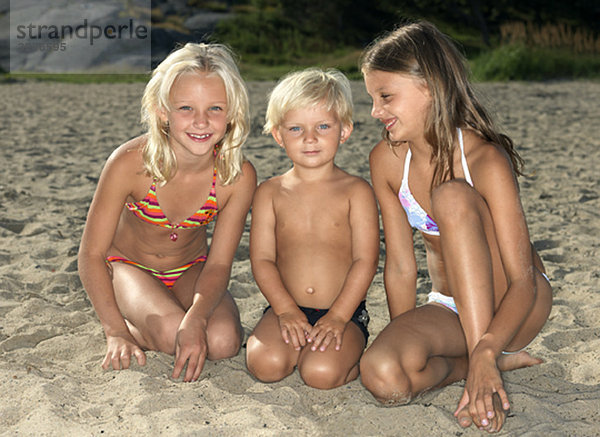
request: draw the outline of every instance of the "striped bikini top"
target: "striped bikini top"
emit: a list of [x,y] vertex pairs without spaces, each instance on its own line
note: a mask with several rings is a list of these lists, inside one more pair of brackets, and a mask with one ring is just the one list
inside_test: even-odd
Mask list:
[[207,200],[203,206],[190,217],[183,221],[177,224],[171,224],[159,205],[156,193],[156,179],[155,177],[145,198],[138,202],[126,203],[126,207],[135,215],[140,219],[148,223],[166,228],[175,229],[205,226],[216,218],[218,211],[215,186],[216,186],[217,170],[215,165],[213,176],[212,185]]
[[[439,230],[436,223],[419,204],[413,196],[408,185],[408,179],[410,163],[412,154],[409,147],[406,156],[404,166],[404,172],[403,177],[398,195],[402,206],[406,213],[409,222],[412,227],[426,234],[439,236]],[[465,179],[472,187],[473,185],[466,159],[464,150],[463,138],[461,128],[457,129],[460,148],[461,150],[461,162]]]

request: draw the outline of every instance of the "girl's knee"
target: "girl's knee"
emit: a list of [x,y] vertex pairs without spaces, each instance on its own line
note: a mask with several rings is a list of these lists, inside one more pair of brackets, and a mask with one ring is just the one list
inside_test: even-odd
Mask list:
[[432,212],[438,223],[443,220],[449,222],[455,219],[461,221],[465,220],[468,214],[476,211],[476,199],[477,193],[466,181],[460,179],[448,181],[435,188],[432,192],[431,196]]
[[367,350],[361,359],[360,364],[360,370],[361,380],[366,389],[380,402],[386,404],[403,404],[407,403],[412,399],[413,395],[411,390],[412,386],[409,376],[405,371],[403,367],[397,360],[374,351]]
[[152,344],[149,345],[151,349],[161,352],[171,354],[175,354],[175,345],[177,333],[181,321],[181,317],[165,316],[159,319],[157,323],[153,324],[152,329],[148,334],[144,333],[144,337]]
[[208,347],[207,358],[210,360],[219,360],[233,357],[237,355],[241,347],[243,333],[240,326],[224,326],[217,330],[212,329],[208,337]]

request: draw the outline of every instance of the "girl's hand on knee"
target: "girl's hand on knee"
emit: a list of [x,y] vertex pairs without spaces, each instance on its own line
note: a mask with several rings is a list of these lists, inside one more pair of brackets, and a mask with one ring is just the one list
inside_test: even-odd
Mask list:
[[172,378],[178,379],[187,362],[187,366],[183,381],[186,382],[194,382],[199,378],[206,360],[207,350],[206,322],[200,319],[184,317],[177,333],[175,345],[175,361]]
[[312,343],[311,350],[315,351],[318,349],[324,352],[335,339],[335,350],[340,350],[342,345],[343,335],[347,322],[328,313],[316,322],[310,331],[307,340]]
[[141,366],[145,365],[146,359],[145,354],[129,333],[118,335],[107,335],[107,352],[101,366],[105,370],[112,366],[113,370],[129,369],[131,361],[131,356],[135,356],[139,365]]
[[306,345],[306,333],[309,332],[312,327],[308,322],[306,315],[298,309],[297,311],[282,313],[278,317],[282,338],[287,345],[291,342],[295,350],[299,350]]

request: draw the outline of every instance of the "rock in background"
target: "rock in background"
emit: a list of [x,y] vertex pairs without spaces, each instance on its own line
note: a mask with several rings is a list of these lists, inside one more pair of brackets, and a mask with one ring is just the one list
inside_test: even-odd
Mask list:
[[[195,5],[202,3],[191,0],[154,0],[140,4],[151,3],[151,11],[146,8],[139,8],[132,11],[141,24],[150,22],[151,54],[146,53],[143,47],[120,44],[115,52],[116,45],[105,39],[95,41],[92,51],[88,40],[82,39],[67,39],[68,55],[50,50],[43,51],[34,49],[13,59],[12,71],[37,69],[49,73],[60,73],[74,70],[104,72],[138,72],[153,68],[178,46],[190,42],[208,41],[218,22],[233,16],[225,2],[218,11],[201,8]],[[18,4],[18,9],[27,8],[25,13],[29,21],[38,25],[62,25],[71,24],[75,26],[82,24],[83,17],[81,9],[85,2],[74,4],[65,0],[38,2],[31,0],[21,0]],[[123,21],[122,12],[132,4],[127,0],[116,2],[105,2],[89,1],[94,15],[86,17],[90,26],[95,22],[108,23]],[[10,0],[0,0],[0,71],[11,71],[10,54]],[[49,6],[56,7],[60,8],[49,14]],[[145,12],[146,17],[140,15],[140,11]],[[151,56],[151,62],[148,66],[148,56]],[[125,6],[119,8],[119,2]]]

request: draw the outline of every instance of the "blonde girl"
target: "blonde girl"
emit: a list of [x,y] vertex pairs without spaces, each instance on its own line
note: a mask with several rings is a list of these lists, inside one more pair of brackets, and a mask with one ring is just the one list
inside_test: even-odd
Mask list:
[[[112,153],[103,170],[89,212],[79,252],[79,270],[81,279],[103,327],[107,342],[107,352],[101,367],[114,369],[129,368],[132,355],[140,365],[146,364],[144,350],[154,350],[176,355],[172,378],[178,378],[187,364],[183,381],[198,380],[206,358],[213,360],[234,356],[239,351],[242,333],[237,307],[227,288],[234,255],[241,236],[256,184],[255,169],[242,156],[242,146],[248,135],[248,100],[246,88],[230,51],[223,45],[189,43],[169,55],[153,72],[142,98],[142,121],[147,129],[147,134],[123,144]],[[213,221],[214,226],[210,248],[207,239],[207,225]]]
[[[551,309],[551,288],[540,259],[531,244],[517,185],[521,161],[510,139],[496,130],[489,115],[477,99],[469,81],[464,59],[449,39],[426,21],[403,25],[375,42],[364,53],[361,66],[367,90],[373,100],[372,115],[384,124],[384,139],[373,148],[370,157],[372,181],[381,209],[386,245],[384,277],[391,321],[361,358],[362,381],[378,400],[387,403],[406,403],[421,393],[466,378],[464,392],[455,412],[461,426],[476,425],[491,432],[501,429],[510,404],[499,372],[540,363],[523,350],[543,327]],[[413,228],[418,229],[424,240],[432,288],[427,304],[416,308],[417,265],[413,247]]]

